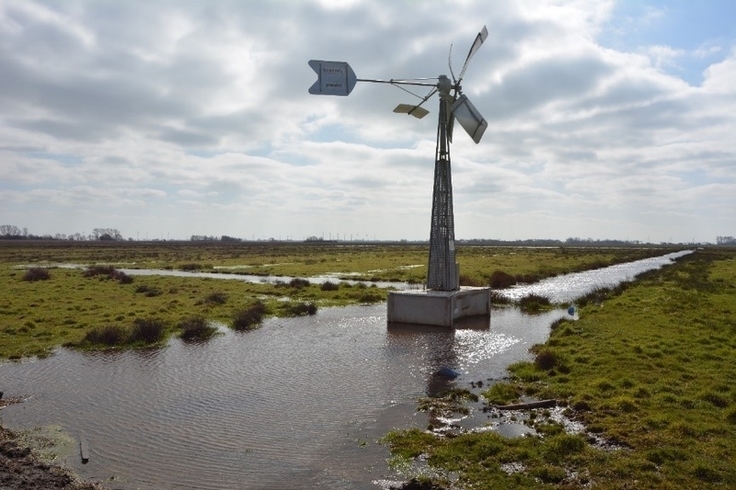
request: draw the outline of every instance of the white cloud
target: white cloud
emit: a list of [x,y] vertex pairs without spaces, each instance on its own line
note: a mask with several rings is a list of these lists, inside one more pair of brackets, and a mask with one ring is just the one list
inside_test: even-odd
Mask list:
[[663,45],[655,45],[653,46],[648,46],[644,49],[645,53],[649,56],[652,61],[652,64],[658,69],[669,66],[677,66],[677,59],[685,55],[687,53],[682,49],[675,49],[669,46]]
[[[702,85],[704,90],[709,93],[720,94],[732,94],[736,93],[736,86],[733,81],[736,80],[736,48],[734,48],[728,57],[722,61],[709,66],[705,71],[705,79]],[[734,100],[729,99],[733,107]]]

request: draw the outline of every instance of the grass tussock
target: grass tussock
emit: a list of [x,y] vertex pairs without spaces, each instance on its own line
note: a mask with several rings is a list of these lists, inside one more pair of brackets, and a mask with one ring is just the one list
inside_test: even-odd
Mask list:
[[93,277],[116,280],[123,284],[129,284],[133,282],[133,277],[130,276],[110,265],[94,265],[86,268],[83,273],[83,276],[88,278]]
[[317,305],[313,302],[288,302],[290,303],[283,304],[280,309],[284,317],[285,316],[293,317],[304,316],[311,316],[316,314],[318,309]]
[[88,331],[84,338],[85,343],[97,345],[111,346],[117,346],[126,343],[129,335],[126,329],[118,325],[106,325],[106,326],[95,328]]
[[512,275],[504,271],[496,270],[490,275],[489,280],[489,284],[492,289],[505,289],[510,287],[516,284],[516,278]]
[[487,283],[480,278],[472,275],[464,274],[460,274],[459,279],[459,286],[478,287],[482,287],[487,286]]
[[142,294],[146,297],[155,297],[164,293],[160,288],[146,284],[141,284],[135,288],[135,292]]
[[179,337],[185,341],[202,341],[210,339],[217,334],[217,328],[213,326],[204,318],[200,316],[194,316],[181,321],[176,327],[180,330]]
[[193,272],[205,270],[209,270],[213,268],[212,264],[205,264],[199,263],[192,262],[188,263],[181,264],[178,268],[182,271],[189,272]]
[[521,389],[517,384],[506,382],[497,382],[489,387],[488,389],[482,392],[482,394],[486,401],[491,405],[506,405],[518,401],[518,400],[522,393]]
[[551,304],[550,300],[543,296],[535,294],[530,294],[521,298],[518,303],[519,307],[523,312],[528,313],[537,313],[548,310],[550,308]]
[[115,324],[107,325],[91,329],[85,334],[82,345],[89,347],[97,345],[108,347],[118,347],[138,345],[150,345],[157,344],[164,340],[166,329],[165,324],[162,320],[150,318],[152,319],[135,319],[130,327],[126,327]]
[[23,276],[23,280],[32,282],[37,281],[47,280],[51,279],[51,275],[48,269],[39,267],[34,267],[26,270]]
[[491,290],[491,301],[492,305],[509,305],[513,303],[512,300],[502,295],[498,292],[494,290]]
[[162,320],[150,318],[151,319],[138,319],[134,320],[130,335],[129,340],[132,343],[154,344],[159,342],[164,339],[165,325]]
[[261,301],[257,301],[249,306],[235,312],[232,321],[232,329],[239,331],[244,331],[253,330],[259,327],[266,312],[266,305]]
[[310,286],[310,282],[308,280],[300,278],[294,278],[288,283],[289,287],[299,289],[305,288]]
[[228,299],[228,295],[226,293],[217,291],[219,292],[213,292],[207,295],[204,300],[204,303],[211,305],[222,305],[226,303]]
[[326,281],[320,285],[320,289],[323,291],[338,291],[340,287],[339,283],[335,283],[328,281]]

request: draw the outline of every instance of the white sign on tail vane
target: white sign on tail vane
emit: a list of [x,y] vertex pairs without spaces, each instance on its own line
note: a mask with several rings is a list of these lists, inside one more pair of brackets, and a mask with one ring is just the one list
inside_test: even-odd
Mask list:
[[352,69],[347,62],[326,61],[318,60],[310,60],[307,64],[317,73],[318,79],[309,89],[309,94],[322,95],[332,95],[347,96],[352,90],[356,84],[357,80],[356,76]]

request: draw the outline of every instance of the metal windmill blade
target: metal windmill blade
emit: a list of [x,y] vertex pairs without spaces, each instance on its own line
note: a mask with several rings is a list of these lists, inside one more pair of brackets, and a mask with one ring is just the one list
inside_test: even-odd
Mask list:
[[456,84],[459,86],[460,82],[461,82],[467,68],[470,60],[479,49],[489,34],[485,25],[477,35],[473,44],[470,49],[463,66]]
[[[421,106],[438,91],[435,86],[425,97],[423,97],[420,103],[415,105],[407,104],[400,104],[395,108],[394,108],[393,112],[398,113],[405,113],[413,116],[420,119],[426,116],[430,112]],[[404,90],[413,95],[419,97],[419,96],[405,89]]]
[[483,117],[467,97],[462,93],[453,103],[451,110],[453,116],[459,123],[476,144],[479,143],[488,125],[487,121]]
[[461,81],[468,67],[470,60],[480,48],[489,34],[485,25],[477,35],[467,55],[458,78],[456,80],[451,65],[451,58],[452,44],[448,58],[448,63],[451,74],[453,78],[453,87],[454,91],[452,105],[451,109],[447,111],[448,123],[448,138],[451,143],[453,140],[453,134],[454,122],[456,118],[458,119],[465,130],[477,145],[480,140],[487,127],[487,123],[485,120],[462,92]]

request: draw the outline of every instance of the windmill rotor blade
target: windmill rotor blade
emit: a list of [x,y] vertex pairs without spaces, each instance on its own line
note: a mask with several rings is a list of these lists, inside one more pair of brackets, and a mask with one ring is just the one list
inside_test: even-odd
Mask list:
[[454,83],[456,80],[452,67],[452,50],[453,44],[451,43],[448,55],[448,66]]
[[453,141],[453,131],[455,118],[451,110],[447,126],[447,131],[449,142],[452,143]]
[[457,99],[457,93],[456,91],[452,99],[445,102],[446,106],[445,107],[447,133],[450,144],[453,140],[453,131],[455,119],[452,109],[454,104]]
[[460,81],[462,79],[467,68],[469,61],[480,48],[483,43],[489,34],[485,25],[477,35],[473,44],[471,47],[459,76]]
[[415,105],[405,104],[399,104],[394,110],[394,112],[399,113],[405,113],[413,116],[420,119],[426,116],[430,112],[422,107],[421,106],[439,90],[435,87],[424,97],[422,99],[420,103]]
[[418,105],[403,104],[399,104],[392,112],[399,113],[405,113],[413,116],[420,119],[426,116],[430,112]]
[[488,125],[487,121],[483,117],[463,93],[455,101],[452,106],[451,111],[454,116],[463,128],[476,144],[480,141]]

